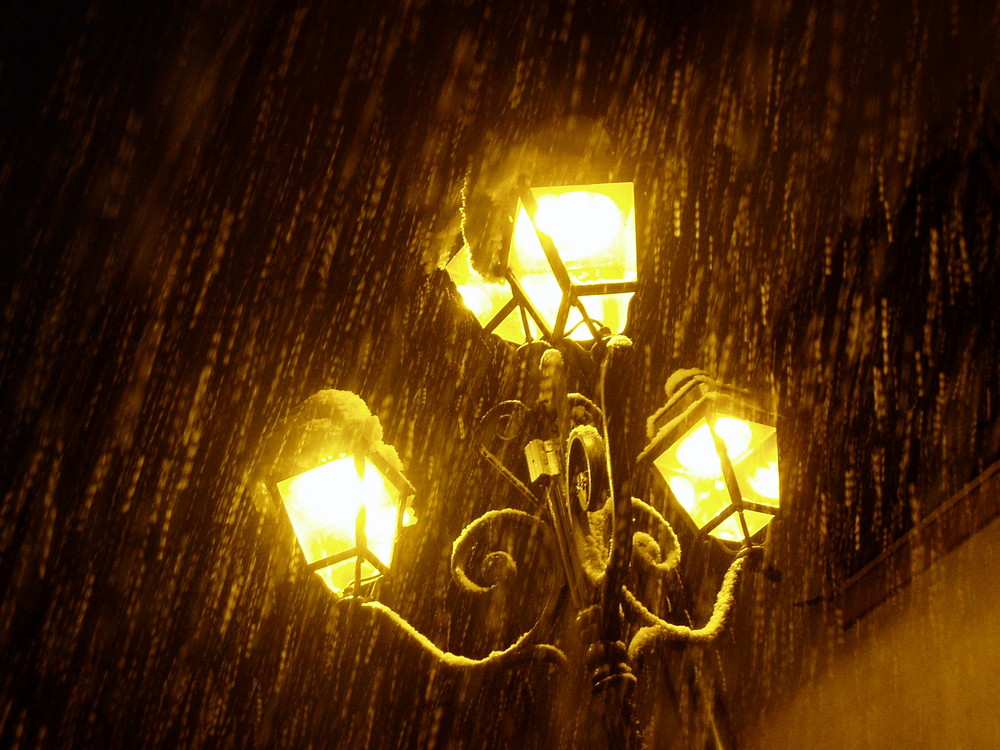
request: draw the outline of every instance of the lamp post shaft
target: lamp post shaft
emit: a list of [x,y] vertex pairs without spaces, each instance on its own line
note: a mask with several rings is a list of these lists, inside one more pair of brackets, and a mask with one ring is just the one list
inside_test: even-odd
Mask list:
[[627,378],[623,377],[627,369],[631,343],[622,336],[608,348],[603,362],[600,386],[605,415],[605,440],[609,482],[613,493],[614,513],[614,526],[602,593],[602,636],[609,641],[620,641],[622,636],[622,625],[620,611],[621,587],[628,572],[632,551],[632,536],[631,499],[632,495],[631,460],[627,445],[624,410]]

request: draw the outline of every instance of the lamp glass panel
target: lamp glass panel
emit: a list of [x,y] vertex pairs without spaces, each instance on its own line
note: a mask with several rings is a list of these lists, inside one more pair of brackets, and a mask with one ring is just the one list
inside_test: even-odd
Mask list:
[[776,440],[774,428],[768,428],[770,432],[751,454],[747,455],[739,464],[734,466],[743,496],[746,500],[777,508],[780,502],[778,459]]
[[[633,296],[632,292],[610,294],[579,296],[579,298],[591,319],[604,325],[614,332],[620,332],[624,330],[627,320],[629,302]],[[577,322],[581,323],[568,338],[577,340],[584,340],[592,337],[588,334],[583,336],[587,329],[578,310],[572,309],[568,318],[567,329],[572,328]]]
[[[352,557],[346,560],[324,567],[314,571],[327,587],[338,594],[342,593],[355,583],[356,558]],[[362,580],[374,577],[378,572],[376,568],[367,562],[363,562],[361,568],[361,576]]]
[[[733,505],[724,477],[720,459],[707,421],[701,418],[677,440],[658,456],[653,463],[670,488],[672,493],[700,530]],[[725,445],[743,500],[777,508],[779,504],[778,481],[778,465],[775,430],[772,426],[727,416],[719,416],[713,419],[715,431]],[[738,542],[744,538],[738,515],[733,513],[708,533],[714,537]],[[773,515],[744,509],[744,517],[752,535],[766,526]]]
[[[481,326],[486,327],[507,303],[511,301],[512,295],[509,284],[505,281],[498,283],[487,282],[472,266],[467,245],[447,264],[446,269],[455,285],[464,306],[472,312]],[[529,339],[526,334],[520,309],[515,308],[491,331],[503,339],[518,344],[524,343]],[[531,338],[540,338],[540,332],[529,317],[528,323]]]
[[[309,564],[346,551],[356,546],[356,518],[361,507],[365,506],[367,547],[384,564],[389,565],[395,540],[399,491],[369,460],[365,459],[363,477],[359,474],[354,456],[341,456],[301,474],[279,482],[277,487],[305,557]],[[354,578],[354,557],[347,561],[317,571],[331,589],[342,591]],[[373,575],[376,569],[365,561],[363,575]]]
[[[636,277],[634,197],[632,183],[608,183],[599,185],[531,188],[537,204],[536,221],[540,230],[551,237],[571,279],[576,283],[619,281],[634,281]],[[511,251],[509,259],[511,267],[518,275],[549,271],[549,266],[534,228],[523,205],[519,202],[516,209]]]
[[[597,185],[531,189],[537,203],[536,221],[540,230],[551,237],[573,285],[636,281],[635,216],[633,188],[631,183],[608,183]],[[564,293],[552,272],[534,227],[523,205],[518,201],[508,264],[524,288],[526,293],[547,323],[553,325]],[[588,295],[580,297],[589,317],[618,333],[624,329],[631,292],[605,295]],[[570,337],[583,340],[593,338],[577,309],[572,309],[567,322],[567,330],[574,329]]]
[[[554,327],[558,311],[564,295],[555,277],[549,271],[523,275],[519,280],[526,294],[550,329]],[[592,320],[616,332],[623,330],[627,319],[628,305],[633,292],[580,296],[579,299]],[[578,308],[574,307],[569,310],[566,325],[569,339],[584,341],[592,339],[593,335],[584,321]]]
[[[739,542],[743,541],[744,536],[738,513],[733,513],[711,531],[710,535],[725,541]],[[761,530],[773,519],[772,515],[744,509],[743,514],[751,537]]]

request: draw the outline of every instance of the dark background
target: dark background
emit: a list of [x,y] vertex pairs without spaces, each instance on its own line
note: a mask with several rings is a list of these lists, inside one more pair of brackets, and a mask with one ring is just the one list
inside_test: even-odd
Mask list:
[[[0,745],[23,747],[573,747],[590,743],[587,701],[544,666],[467,676],[435,663],[393,631],[339,608],[302,561],[287,523],[255,506],[250,491],[266,437],[290,408],[325,386],[357,391],[379,416],[416,486],[420,522],[402,545],[400,572],[384,599],[440,646],[478,657],[503,646],[531,623],[532,589],[512,587],[493,602],[472,601],[449,582],[450,541],[479,513],[514,502],[476,454],[470,437],[479,415],[515,388],[516,359],[460,308],[438,260],[453,248],[463,180],[476,195],[520,168],[503,160],[539,134],[596,122],[607,134],[606,175],[636,182],[640,280],[628,332],[636,344],[629,410],[637,453],[644,418],[663,401],[662,384],[676,367],[702,366],[728,382],[778,392],[784,515],[768,552],[783,580],[746,579],[735,625],[716,647],[667,654],[642,675],[637,714],[660,746],[701,747],[712,731],[704,705],[712,704],[734,740],[751,734],[762,710],[809,677],[799,658],[805,610],[822,611],[832,640],[839,628],[836,595],[846,580],[1000,455],[998,321],[997,5],[986,2],[870,3],[449,2],[380,3],[5,3],[0,11],[0,398],[3,500],[0,533]],[[686,561],[668,607],[675,620],[703,620],[726,563],[715,548],[684,532]],[[555,157],[573,159],[573,142],[549,142]],[[522,577],[556,575],[542,560]]]

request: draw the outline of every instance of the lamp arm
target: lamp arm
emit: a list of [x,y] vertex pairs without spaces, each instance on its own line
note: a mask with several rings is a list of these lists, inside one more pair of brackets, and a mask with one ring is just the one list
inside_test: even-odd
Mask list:
[[[553,531],[547,520],[516,509],[507,508],[487,512],[469,524],[453,542],[451,560],[452,576],[456,583],[469,593],[478,594],[488,593],[518,574],[518,563],[514,556],[515,548],[521,546],[522,550],[552,555],[554,546]],[[546,585],[546,600],[532,627],[507,650],[528,648],[536,651],[540,640],[551,635],[555,620],[565,601],[566,587],[556,579],[546,577],[540,580]],[[557,661],[566,659],[561,655],[554,657]],[[550,653],[545,648],[540,653]]]
[[736,558],[730,565],[725,575],[708,622],[702,627],[697,629],[668,622],[652,613],[627,587],[623,587],[623,601],[629,614],[635,619],[645,624],[632,639],[629,648],[630,659],[639,659],[647,651],[660,642],[675,642],[708,643],[715,639],[721,632],[724,627],[734,599],[735,588],[742,572],[747,563],[748,554]]
[[542,519],[519,510],[507,508],[487,512],[469,524],[454,541],[452,545],[451,565],[453,578],[463,589],[471,593],[485,593],[517,574],[517,563],[508,549],[494,549],[483,556],[478,566],[479,570],[478,581],[469,576],[470,559],[473,551],[483,547],[483,535],[493,532],[509,542],[517,531],[527,532],[525,538],[536,532],[541,535],[546,546],[551,546],[551,533],[548,526]]
[[[353,597],[341,599],[337,606],[347,607],[349,614],[371,618],[373,627],[384,621],[435,660],[443,665],[461,670],[506,669],[519,664],[538,661],[554,663],[565,669],[569,667],[567,657],[557,646],[543,642],[563,601],[560,587],[552,584],[541,612],[533,625],[509,646],[478,659],[443,650],[395,611],[377,601],[366,601]],[[541,534],[543,545],[551,545],[551,531],[542,519],[515,509],[489,511],[468,525],[453,543],[451,563],[453,577],[462,588],[471,593],[486,593],[517,573],[517,563],[508,549],[492,549],[478,561],[477,575],[469,576],[471,557],[484,546],[483,535],[500,537],[500,547],[511,545],[515,540],[530,543],[532,534]]]
[[535,642],[537,625],[525,633],[506,649],[495,651],[480,660],[442,650],[400,615],[387,606],[377,601],[361,602],[350,597],[338,601],[338,606],[353,607],[373,620],[372,625],[377,625],[378,619],[390,623],[395,629],[437,661],[447,666],[467,671],[492,668],[506,669],[519,664],[538,661],[555,663],[564,669],[568,669],[568,660],[564,653],[554,645]]

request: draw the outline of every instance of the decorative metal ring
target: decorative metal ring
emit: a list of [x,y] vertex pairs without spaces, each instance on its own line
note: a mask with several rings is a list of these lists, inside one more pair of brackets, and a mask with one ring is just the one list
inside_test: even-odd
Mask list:
[[567,473],[570,502],[575,512],[593,512],[603,507],[610,493],[605,456],[604,441],[595,427],[585,425],[576,427],[570,432],[568,450]]
[[520,401],[512,400],[499,403],[489,410],[480,420],[477,430],[477,438],[480,445],[488,447],[494,439],[506,443],[517,437],[523,425],[528,408]]

